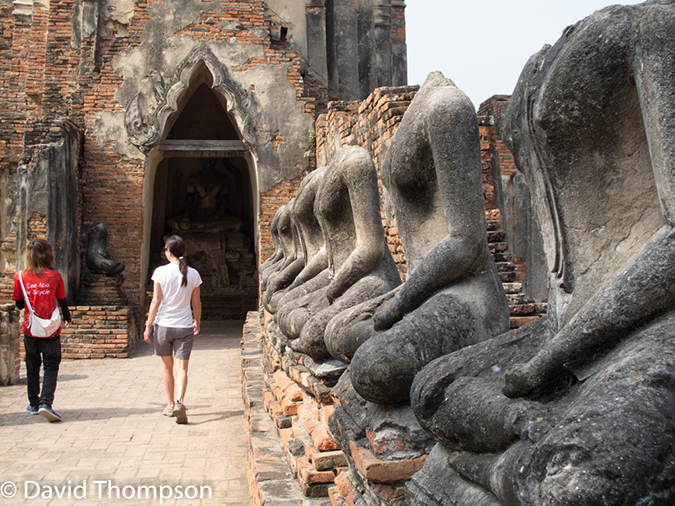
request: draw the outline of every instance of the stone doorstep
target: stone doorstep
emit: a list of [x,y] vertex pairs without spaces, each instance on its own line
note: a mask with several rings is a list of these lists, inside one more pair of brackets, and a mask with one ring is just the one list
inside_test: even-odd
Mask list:
[[399,460],[382,460],[378,458],[369,450],[358,447],[355,441],[350,441],[350,448],[352,459],[356,467],[363,476],[368,480],[376,483],[395,484],[396,482],[409,480],[413,474],[421,469],[427,457],[426,455],[413,459]]

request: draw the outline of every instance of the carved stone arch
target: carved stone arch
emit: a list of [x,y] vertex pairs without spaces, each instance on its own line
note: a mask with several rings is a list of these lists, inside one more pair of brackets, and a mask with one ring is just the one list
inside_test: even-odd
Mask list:
[[177,68],[173,75],[168,77],[162,72],[151,71],[144,80],[139,91],[131,101],[125,112],[125,126],[130,142],[140,149],[146,155],[160,142],[167,122],[172,114],[178,111],[180,98],[189,87],[192,78],[205,64],[213,79],[212,89],[216,91],[225,99],[227,111],[232,117],[243,141],[250,150],[261,144],[256,127],[260,123],[261,109],[253,94],[242,87],[232,79],[226,66],[222,64],[208,47],[202,44],[192,50]]

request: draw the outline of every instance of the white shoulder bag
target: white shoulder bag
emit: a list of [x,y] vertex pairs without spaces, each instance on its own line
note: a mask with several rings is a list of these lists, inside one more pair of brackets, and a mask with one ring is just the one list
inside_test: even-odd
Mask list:
[[61,315],[59,311],[58,302],[51,316],[49,319],[44,319],[37,316],[30,303],[28,295],[22,279],[22,271],[19,275],[20,282],[23,290],[25,304],[29,320],[28,327],[32,336],[35,337],[50,337],[58,330],[61,324]]

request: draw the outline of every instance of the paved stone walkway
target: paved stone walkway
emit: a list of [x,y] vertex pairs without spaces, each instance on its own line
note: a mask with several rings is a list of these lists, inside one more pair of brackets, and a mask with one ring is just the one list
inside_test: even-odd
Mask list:
[[[162,416],[161,411],[166,403],[161,377],[160,359],[152,355],[151,346],[141,341],[130,359],[62,361],[54,409],[64,417],[61,423],[50,423],[42,417],[26,414],[25,372],[18,386],[0,387],[0,506],[17,504],[98,506],[103,505],[252,505],[246,474],[246,440],[241,389],[241,365],[240,342],[243,322],[205,322],[203,332],[196,340],[191,360],[186,401],[189,418],[189,425],[176,425],[175,419]],[[10,498],[14,484],[17,488],[15,496]]]

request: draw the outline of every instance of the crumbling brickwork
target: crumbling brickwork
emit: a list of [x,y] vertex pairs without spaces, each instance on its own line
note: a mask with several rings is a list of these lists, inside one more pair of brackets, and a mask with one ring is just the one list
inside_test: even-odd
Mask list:
[[261,199],[259,225],[259,229],[261,249],[261,264],[274,253],[274,249],[271,236],[271,222],[279,208],[290,201],[295,196],[304,176],[301,177],[283,181],[268,191],[261,193]]
[[[398,125],[419,87],[415,86],[406,86],[402,87],[384,87],[376,89],[364,102],[330,102],[327,113],[320,116],[317,121],[317,162],[319,166],[328,165],[332,157],[339,148],[346,145],[354,144],[364,147],[371,155],[379,172],[384,156]],[[389,248],[398,267],[401,278],[405,279],[407,271],[404,253],[395,219],[387,216],[382,190],[381,193],[381,210],[383,225]]]

